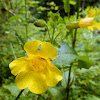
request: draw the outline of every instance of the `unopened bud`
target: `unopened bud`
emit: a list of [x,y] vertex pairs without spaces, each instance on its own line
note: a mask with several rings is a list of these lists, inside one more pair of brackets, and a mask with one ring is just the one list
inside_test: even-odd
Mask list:
[[70,29],[74,29],[79,28],[79,21],[74,21],[66,23],[66,28]]
[[34,25],[38,27],[45,27],[46,26],[46,22],[45,21],[41,19],[42,20],[38,20],[34,22]]

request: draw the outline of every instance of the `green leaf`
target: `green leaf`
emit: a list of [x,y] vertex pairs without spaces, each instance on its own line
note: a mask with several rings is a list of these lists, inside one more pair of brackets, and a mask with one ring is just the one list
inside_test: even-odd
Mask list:
[[77,55],[75,54],[63,54],[59,56],[57,58],[51,62],[53,63],[53,64],[59,67],[61,67],[70,66],[72,62],[76,59]]
[[69,0],[63,0],[64,5],[64,9],[66,13],[69,12],[70,12],[70,7]]
[[93,65],[93,61],[88,59],[90,58],[87,56],[81,56],[78,61],[78,67],[80,68],[84,68],[88,69]]
[[47,90],[50,96],[53,97],[53,100],[63,100],[63,96],[60,90],[54,87],[49,87],[48,90]]
[[35,5],[39,4],[39,1],[28,1],[31,5]]
[[87,95],[85,100],[100,100],[100,98],[97,97],[93,95],[89,94]]
[[55,4],[53,0],[51,3],[50,1],[50,6],[55,6]]
[[66,43],[63,42],[59,44],[60,46],[60,48],[57,48],[58,53],[59,55],[62,54],[67,53],[76,54],[75,50],[72,48]]
[[42,11],[46,10],[46,7],[39,6],[39,10],[43,10]]
[[[15,83],[12,83],[8,85],[3,84],[3,88],[8,89],[6,90],[10,91],[13,96],[17,96],[19,94],[21,90],[18,89]],[[25,89],[22,94],[24,96],[30,91],[27,89]]]
[[77,3],[75,1],[71,0],[68,2],[72,5],[75,5]]
[[11,17],[10,17],[8,21],[17,20],[19,20],[21,22],[25,22],[25,21],[22,16],[13,16]]

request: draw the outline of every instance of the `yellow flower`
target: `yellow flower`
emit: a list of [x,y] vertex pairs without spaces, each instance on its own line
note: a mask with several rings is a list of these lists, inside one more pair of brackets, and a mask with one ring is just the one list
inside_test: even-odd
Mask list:
[[[11,68],[11,73],[16,76],[16,82],[17,86],[19,89],[23,89],[27,88],[32,92],[38,94],[45,92],[48,86],[52,86],[51,87],[56,85],[60,80],[62,80],[63,77],[61,72],[57,67],[53,65],[49,59],[49,58],[51,59],[56,58],[57,54],[57,52],[56,48],[52,46],[53,45],[47,42],[42,42],[38,40],[33,40],[35,41],[30,41],[25,44],[24,47],[25,50],[28,56],[29,57],[23,57],[16,59],[9,64],[10,70]],[[41,47],[40,49],[39,51],[39,47]]]
[[88,27],[88,30],[89,28],[92,32],[94,29],[94,27],[98,29],[99,31],[100,29],[100,23],[94,22],[93,23],[94,18],[98,15],[98,12],[93,9],[91,9],[90,11],[89,9],[89,14],[84,18],[79,21],[79,27],[81,28]]

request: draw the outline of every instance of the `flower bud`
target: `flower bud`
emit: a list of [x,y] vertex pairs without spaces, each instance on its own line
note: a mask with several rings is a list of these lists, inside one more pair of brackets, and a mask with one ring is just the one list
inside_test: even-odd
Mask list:
[[74,21],[66,23],[66,28],[71,29],[79,28],[79,21],[75,20],[77,21]]
[[40,19],[34,22],[34,24],[35,26],[40,27],[45,27],[46,26],[46,22],[44,20]]

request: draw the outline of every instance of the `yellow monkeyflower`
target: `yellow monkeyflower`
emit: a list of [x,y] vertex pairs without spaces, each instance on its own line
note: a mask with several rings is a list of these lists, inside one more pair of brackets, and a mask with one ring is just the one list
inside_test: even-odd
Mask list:
[[94,22],[93,23],[94,18],[98,15],[98,12],[93,9],[91,9],[90,11],[89,9],[89,14],[84,18],[79,21],[79,27],[81,28],[88,27],[88,30],[89,28],[92,32],[94,29],[94,27],[98,29],[99,31],[100,29],[100,23]]
[[[57,52],[56,48],[52,46],[53,45],[47,42],[42,42],[38,40],[34,40],[34,41],[25,42],[27,43],[24,46],[24,48],[28,56],[29,57],[23,57],[16,59],[9,64],[10,70],[11,68],[11,73],[16,76],[16,82],[17,86],[19,89],[23,89],[27,88],[32,92],[38,94],[40,94],[46,91],[48,86],[52,86],[51,87],[56,85],[61,79],[62,81],[63,76],[61,72],[57,67],[53,65],[49,59],[49,58],[51,59],[56,58],[57,54]],[[39,47],[41,47],[40,49],[39,51]]]
[[99,31],[100,29],[100,23],[94,22],[93,23],[94,18],[98,15],[98,12],[93,9],[89,10],[89,13],[86,17],[79,20],[74,21],[66,23],[66,27],[69,29],[81,28],[88,27],[88,30],[89,28],[92,32],[94,29],[94,27],[98,29]]

